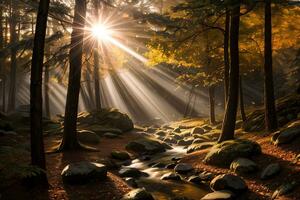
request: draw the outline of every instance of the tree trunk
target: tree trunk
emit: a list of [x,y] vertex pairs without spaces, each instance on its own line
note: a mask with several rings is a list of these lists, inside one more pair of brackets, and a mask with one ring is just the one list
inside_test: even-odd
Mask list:
[[[10,69],[10,81],[8,105],[8,111],[12,111],[15,109],[16,93],[16,85],[17,61],[16,59],[17,49],[16,47],[12,47],[11,49],[11,53],[10,60],[11,58]],[[16,16],[15,12],[16,12],[12,4],[14,3],[11,3],[10,18],[9,22],[10,28],[10,44],[15,43],[17,42],[16,25]]]
[[50,110],[50,106],[49,89],[49,67],[48,62],[45,66],[44,73],[44,95],[45,101],[44,99],[45,107],[45,115],[46,117],[50,118],[51,115]]
[[245,122],[246,120],[246,116],[244,104],[243,91],[242,76],[240,76],[239,86],[239,90],[240,104],[240,109],[242,121]]
[[210,122],[211,124],[215,124],[216,123],[215,116],[215,88],[214,86],[210,86],[208,90],[209,90],[209,94],[210,110]]
[[271,0],[266,0],[265,5],[265,41],[264,50],[265,54],[264,65],[264,87],[265,93],[264,91],[265,114],[265,118],[266,130],[271,132],[272,131],[276,130],[278,128],[276,112],[275,104],[274,89],[273,80],[272,59],[272,29],[271,8]]
[[[99,74],[99,46],[97,38],[95,42],[94,57],[94,89],[95,99],[96,109],[98,112],[101,108],[101,102],[100,91]],[[98,0],[94,0],[95,12],[95,17],[98,21],[99,15],[99,2]]]
[[69,76],[66,105],[65,111],[64,130],[63,139],[59,150],[69,150],[76,149],[80,147],[80,145],[77,139],[77,120],[79,97],[80,89],[81,71],[82,65],[83,45],[84,31],[86,11],[86,0],[75,0],[75,11],[73,23],[73,31],[71,37],[71,47],[69,58],[70,63]]
[[[36,31],[34,39],[34,43],[32,59],[31,70],[30,98],[30,108],[31,119],[30,117],[31,125],[31,164],[39,167],[43,169],[46,169],[43,138],[42,113],[42,82],[43,68],[44,50],[46,30],[47,24],[47,20],[49,5],[49,0],[40,0],[37,18],[36,27]],[[46,176],[44,173],[44,181],[47,181]]]
[[240,12],[240,5],[235,6],[237,7],[232,8],[231,12],[230,43],[230,55],[231,61],[229,79],[229,90],[228,99],[226,107],[222,130],[220,137],[218,142],[223,142],[221,141],[229,140],[234,138],[235,125],[238,103],[238,96],[239,90],[238,86],[239,80],[239,34]]
[[[5,84],[4,67],[4,58],[2,57],[0,57],[0,79],[1,77],[0,86],[0,93],[2,93],[2,97],[1,102],[2,100],[2,105],[1,109],[4,113],[5,111]],[[3,49],[4,45],[3,30],[3,8],[4,7],[0,6],[0,49]]]
[[228,97],[229,79],[229,70],[230,66],[229,55],[229,37],[230,19],[230,13],[228,9],[226,9],[225,29],[224,36],[224,101],[225,105],[226,105]]

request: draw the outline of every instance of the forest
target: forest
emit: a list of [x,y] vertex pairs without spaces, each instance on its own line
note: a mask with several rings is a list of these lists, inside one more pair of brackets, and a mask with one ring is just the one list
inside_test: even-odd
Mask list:
[[300,0],[90,0],[0,0],[0,200],[271,200],[300,200]]

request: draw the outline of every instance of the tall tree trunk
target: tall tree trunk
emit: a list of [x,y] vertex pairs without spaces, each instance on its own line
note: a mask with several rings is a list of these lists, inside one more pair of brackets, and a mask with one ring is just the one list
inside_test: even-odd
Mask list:
[[44,76],[44,96],[45,100],[44,98],[45,110],[45,116],[49,118],[50,118],[51,115],[50,110],[50,106],[49,89],[49,67],[48,62],[46,65],[45,63]]
[[225,105],[226,105],[228,97],[229,81],[229,70],[230,66],[229,55],[229,39],[230,17],[230,13],[228,9],[226,9],[225,27],[224,38],[224,101]]
[[239,92],[240,102],[239,100],[240,104],[240,109],[242,121],[245,122],[246,120],[246,116],[244,104],[243,91],[243,90],[242,75],[241,77],[240,75],[239,88]]
[[[36,27],[36,31],[34,39],[34,43],[32,59],[31,70],[30,98],[30,111],[31,119],[30,117],[31,125],[31,164],[37,166],[43,169],[46,169],[43,138],[42,115],[42,84],[43,68],[44,50],[46,30],[47,24],[47,20],[49,5],[49,0],[40,0],[37,18]],[[46,176],[44,173],[43,181],[47,182]]]
[[[2,100],[2,105],[1,109],[4,113],[5,111],[5,84],[4,67],[4,58],[2,57],[0,57],[0,79],[1,77],[0,86],[0,93],[2,93],[2,97],[1,102]],[[3,49],[4,47],[4,40],[3,35],[4,37],[3,26],[3,8],[4,7],[0,6],[0,49]]]
[[209,90],[209,94],[210,110],[210,122],[211,124],[215,124],[216,123],[215,116],[215,86],[211,86],[207,89]]
[[[100,91],[99,74],[99,61],[100,63],[99,56],[99,49],[98,42],[97,38],[95,42],[94,57],[94,87],[95,99],[96,109],[98,112],[101,108],[101,102]],[[97,0],[94,0],[95,12],[95,17],[98,21],[99,15],[99,3],[101,3]]]
[[274,89],[273,79],[272,60],[272,29],[271,8],[271,0],[266,0],[265,3],[265,40],[264,51],[265,55],[264,64],[264,89],[265,117],[265,122],[267,131],[273,131],[277,129],[278,128],[276,112],[275,104]]
[[[8,111],[12,111],[15,109],[16,97],[16,85],[17,65],[17,61],[16,59],[17,49],[16,47],[12,47],[11,49],[11,53],[10,60],[11,58],[10,69],[10,81],[8,105]],[[12,44],[17,42],[17,38],[16,27],[17,23],[16,22],[16,17],[17,17],[15,12],[16,12],[14,8],[12,7],[14,6],[12,2],[11,1],[11,6],[9,23],[10,29],[10,43]]]
[[221,141],[229,140],[234,138],[235,125],[238,103],[238,96],[239,90],[238,86],[239,80],[239,34],[240,12],[240,7],[239,3],[236,7],[232,8],[231,12],[230,43],[230,55],[231,61],[229,79],[229,93],[223,123],[222,131],[219,138],[218,142],[223,142]]
[[59,150],[70,150],[75,149],[80,147],[77,137],[77,119],[80,87],[81,73],[82,63],[83,45],[84,31],[83,27],[85,26],[86,6],[86,0],[75,0],[75,12],[73,22],[73,27],[72,25],[73,31],[71,37],[71,47],[69,58],[70,62],[69,77],[66,105],[65,111],[64,130],[63,139]]

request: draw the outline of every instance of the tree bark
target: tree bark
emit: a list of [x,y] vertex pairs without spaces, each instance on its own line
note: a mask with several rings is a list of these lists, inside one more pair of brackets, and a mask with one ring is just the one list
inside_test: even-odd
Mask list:
[[67,96],[65,111],[64,130],[63,139],[59,150],[69,150],[76,149],[80,147],[77,137],[77,120],[79,97],[80,89],[81,71],[82,65],[83,45],[84,31],[86,11],[86,0],[75,0],[75,11],[73,23],[72,28],[73,26],[73,31],[71,37],[71,47],[69,58],[70,62],[69,77]]
[[228,97],[229,81],[229,70],[230,66],[229,55],[229,37],[230,19],[230,13],[228,9],[226,9],[225,27],[224,38],[224,99],[225,107],[227,102]]
[[[44,50],[46,30],[47,24],[47,20],[49,5],[49,0],[40,0],[37,18],[36,27],[36,31],[34,39],[34,43],[32,59],[31,70],[30,98],[30,111],[31,119],[30,117],[31,125],[31,164],[39,167],[46,170],[45,156],[44,151],[42,117],[42,82],[43,68]],[[44,180],[46,182],[46,175]]]
[[[97,38],[95,42],[94,57],[94,89],[95,99],[96,109],[98,112],[101,108],[101,102],[100,91],[99,74],[99,49],[98,42]],[[99,2],[98,0],[94,0],[95,12],[95,17],[98,21],[99,15]]]
[[215,88],[214,86],[210,86],[208,90],[209,90],[209,94],[210,110],[210,122],[211,124],[215,124],[216,123],[215,116]]
[[49,89],[49,65],[47,64],[45,65],[44,74],[44,95],[45,101],[44,99],[45,105],[45,116],[49,118],[50,118],[51,115],[50,110],[50,106]]
[[[2,97],[1,102],[2,100],[2,105],[1,109],[4,113],[5,111],[5,84],[4,67],[4,58],[2,57],[0,57],[0,79],[1,77],[0,86],[0,93],[2,93]],[[3,8],[4,7],[0,6],[0,49],[3,49],[4,45],[3,30]]]
[[271,0],[266,0],[265,3],[265,40],[264,51],[265,55],[264,64],[264,87],[265,93],[264,91],[265,116],[265,120],[266,130],[272,132],[270,131],[275,131],[278,127],[277,120],[275,104],[274,89],[273,79],[272,60],[272,27],[271,6]]
[[240,104],[240,109],[242,121],[245,122],[246,120],[246,116],[244,104],[243,91],[242,76],[240,76],[239,87],[239,92],[240,102],[239,100]]
[[234,135],[236,118],[238,103],[238,96],[239,90],[238,86],[239,80],[239,34],[240,12],[240,0],[239,4],[231,10],[230,44],[230,55],[231,61],[229,79],[229,90],[228,99],[226,107],[222,130],[218,143],[226,140],[234,139]]
[[[10,80],[8,102],[8,111],[12,111],[15,109],[16,93],[16,85],[17,65],[17,61],[16,59],[17,49],[16,47],[12,47],[11,49],[11,53],[10,60],[11,58],[10,67]],[[13,4],[11,1],[10,16],[9,22],[10,30],[10,42],[11,44],[17,42],[16,25],[17,25],[16,21],[16,17],[17,17],[15,13],[16,12],[14,8],[13,9]]]

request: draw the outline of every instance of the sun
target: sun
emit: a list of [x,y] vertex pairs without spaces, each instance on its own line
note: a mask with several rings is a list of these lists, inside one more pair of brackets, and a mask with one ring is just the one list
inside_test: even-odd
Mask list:
[[104,40],[110,38],[112,34],[112,30],[108,29],[110,28],[105,25],[100,23],[96,24],[94,24],[91,29],[92,35],[96,38],[100,40]]

